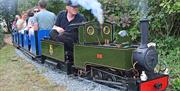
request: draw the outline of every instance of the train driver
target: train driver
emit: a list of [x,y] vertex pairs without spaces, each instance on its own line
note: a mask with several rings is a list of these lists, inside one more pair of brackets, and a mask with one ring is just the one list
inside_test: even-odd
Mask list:
[[72,48],[72,43],[73,43],[77,42],[78,38],[78,31],[77,27],[75,28],[69,27],[69,25],[77,23],[80,23],[85,21],[85,17],[82,15],[78,13],[78,4],[73,4],[69,1],[68,0],[66,7],[66,11],[62,11],[57,15],[57,19],[54,26],[52,31],[56,32],[56,35],[58,36],[55,36],[50,33],[50,35],[51,39],[52,39],[59,42],[63,42],[65,45],[65,46],[69,48],[70,51]]

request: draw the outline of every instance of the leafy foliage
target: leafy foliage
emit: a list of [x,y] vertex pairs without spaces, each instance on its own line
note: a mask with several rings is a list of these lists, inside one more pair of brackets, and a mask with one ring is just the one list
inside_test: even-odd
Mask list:
[[180,70],[176,68],[180,68],[180,46],[179,48],[180,42],[180,38],[170,37],[158,37],[158,38],[153,40],[156,44],[157,42],[157,47],[159,55],[159,64],[165,64],[170,70],[170,79],[171,77],[170,83],[171,81],[170,85],[172,87],[168,89],[172,89],[178,91],[180,90],[179,86],[180,84]]
[[179,91],[180,89],[180,78],[179,80],[180,77],[177,78],[173,79],[172,80],[172,84],[173,82],[172,86],[174,90],[175,89],[177,91]]
[[[60,11],[65,9],[65,5],[63,1],[64,0],[48,0],[48,2],[47,9],[50,10],[50,11],[55,13],[56,14]],[[29,9],[30,9],[38,5],[38,1],[40,0],[18,0],[18,10],[19,12],[26,11]]]
[[2,28],[0,26],[0,49],[2,47],[4,43],[3,40],[4,35],[3,32]]
[[55,13],[56,14],[60,13],[58,12],[64,10],[65,10],[66,3],[65,5],[63,1],[64,0],[49,0],[49,2],[47,8],[49,10]]
[[160,1],[153,0],[149,0],[150,11],[149,15],[150,21],[151,19],[151,24],[150,26],[152,31],[151,32],[152,35],[160,36],[158,35],[165,36],[171,36],[171,35],[175,36],[179,36],[180,34],[179,28],[180,30],[180,25],[179,20],[180,22],[180,15],[179,17],[180,11],[180,2],[178,2],[175,0],[158,0]]
[[7,0],[9,1],[5,0],[0,0],[0,21],[6,20],[5,21],[7,25],[8,30],[10,33],[11,29],[11,22],[13,21],[13,17],[15,14],[16,9],[16,5],[15,4],[16,0]]
[[27,10],[32,8],[36,6],[37,6],[39,0],[18,0],[18,8],[17,6],[18,10],[18,13],[21,13],[23,11],[27,11]]
[[[129,32],[129,36],[130,35],[132,40],[136,40],[137,39],[139,35],[139,31],[138,26],[139,20],[140,18],[138,14],[139,14],[137,10],[137,4],[138,2],[134,0],[98,0],[101,1],[103,6],[105,18],[106,21],[113,22],[119,26],[120,28],[115,32],[119,32],[121,30],[127,30]],[[127,21],[124,21],[125,20]]]

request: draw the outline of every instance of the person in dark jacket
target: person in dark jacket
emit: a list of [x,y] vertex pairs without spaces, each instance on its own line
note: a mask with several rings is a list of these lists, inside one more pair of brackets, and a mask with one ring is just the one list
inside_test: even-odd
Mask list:
[[59,42],[63,42],[65,44],[65,48],[66,47],[70,50],[72,50],[72,45],[78,41],[78,29],[77,27],[73,28],[74,27],[69,27],[69,25],[79,23],[85,22],[85,17],[82,15],[78,13],[78,6],[77,4],[73,4],[70,2],[68,2],[66,6],[66,11],[61,11],[57,16],[57,18],[55,24],[51,33],[50,34],[51,39],[54,39],[52,40]]

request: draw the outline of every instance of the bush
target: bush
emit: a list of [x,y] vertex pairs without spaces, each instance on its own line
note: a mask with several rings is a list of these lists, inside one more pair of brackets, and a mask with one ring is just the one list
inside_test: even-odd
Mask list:
[[139,1],[133,0],[99,0],[102,4],[104,11],[105,21],[109,21],[114,23],[118,25],[120,29],[115,31],[118,32],[122,30],[124,30],[128,31],[129,34],[131,38],[131,40],[136,41],[137,39],[140,35],[139,28],[138,29],[139,19],[140,21],[139,13],[137,7],[137,5]]
[[1,27],[0,28],[0,49],[4,44],[3,38],[4,36],[3,31]]
[[49,0],[47,8],[48,10],[55,13],[56,14],[60,13],[58,12],[60,11],[65,10],[65,8],[66,4],[62,1],[64,0]]
[[[56,14],[60,11],[65,9],[65,5],[67,5],[62,1],[64,0],[48,0],[47,10],[48,9],[50,11],[55,13]],[[18,0],[18,11],[19,13],[23,11],[27,11],[27,10],[32,8],[38,5],[38,1],[40,0]]]
[[180,78],[179,80],[180,77],[176,78],[172,80],[173,85],[172,83],[172,88],[177,91],[179,91],[180,89]]
[[152,31],[151,32],[152,35],[161,36],[178,36],[176,37],[180,36],[180,30],[179,32],[180,26],[180,22],[179,24],[180,19],[180,15],[179,17],[180,11],[180,2],[179,2],[176,0],[149,0],[149,7],[150,5],[149,9],[150,9],[149,17],[151,21],[151,22],[150,26]]
[[169,68],[170,72],[169,75],[170,73],[170,88],[168,88],[173,90],[171,91],[179,91],[180,89],[180,69],[177,68],[180,68],[180,46],[179,48],[180,42],[180,38],[170,37],[160,37],[158,38],[153,40],[156,44],[157,42],[157,46],[159,57],[159,64],[164,64]]

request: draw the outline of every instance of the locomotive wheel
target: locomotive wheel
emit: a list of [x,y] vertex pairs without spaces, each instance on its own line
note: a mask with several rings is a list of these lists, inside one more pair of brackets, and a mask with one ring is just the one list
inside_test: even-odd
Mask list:
[[78,70],[78,76],[80,77],[84,76],[84,74],[83,70]]
[[112,76],[109,75],[107,78],[108,81],[116,82],[117,81],[116,77]]
[[102,72],[98,71],[94,71],[93,75],[94,73],[93,78],[96,79],[102,80],[103,79],[103,75]]
[[61,63],[57,63],[56,68],[58,69],[62,69],[63,67]]
[[46,57],[42,56],[40,59],[40,61],[43,65],[45,63]]

